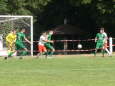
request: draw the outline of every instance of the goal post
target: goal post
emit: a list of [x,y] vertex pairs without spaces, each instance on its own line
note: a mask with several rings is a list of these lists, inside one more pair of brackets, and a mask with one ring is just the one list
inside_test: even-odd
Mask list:
[[28,33],[27,36],[28,34],[28,38],[30,38],[31,44],[31,46],[29,46],[31,56],[33,56],[33,16],[18,15],[0,15],[0,34],[3,34],[3,37],[5,37],[5,34],[9,32],[7,31],[10,31],[12,29],[17,29],[19,32],[19,29],[26,28],[26,29]]
[[31,16],[31,56],[33,56],[33,16]]
[[109,37],[109,49],[111,55],[113,52],[113,41],[112,37]]

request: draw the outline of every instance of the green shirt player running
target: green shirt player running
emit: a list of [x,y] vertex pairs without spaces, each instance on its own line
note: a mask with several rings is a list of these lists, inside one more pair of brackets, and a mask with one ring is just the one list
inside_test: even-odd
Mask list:
[[25,45],[23,44],[25,44],[24,41],[24,40],[30,44],[32,43],[25,37],[25,29],[21,29],[21,31],[17,33],[16,46],[17,53],[19,56],[23,56],[27,55],[27,51],[28,51]]
[[100,49],[101,49],[103,56],[104,58],[104,44],[105,34],[104,36],[103,31],[104,30],[100,29],[100,33],[97,33],[95,39],[96,44],[95,55],[96,57],[97,50]]
[[[52,56],[55,50],[51,43],[50,42],[46,42],[45,45],[45,46],[47,50],[47,55],[51,55]],[[50,40],[51,41],[52,36],[54,32],[51,30],[49,32],[48,30],[47,36],[47,40]]]

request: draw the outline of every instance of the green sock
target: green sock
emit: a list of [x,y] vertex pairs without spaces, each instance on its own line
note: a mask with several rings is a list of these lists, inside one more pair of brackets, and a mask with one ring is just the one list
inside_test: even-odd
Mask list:
[[95,57],[97,53],[97,52],[96,50],[94,53]]
[[104,50],[101,50],[102,55],[104,52]]
[[44,55],[48,55],[48,52],[44,52]]
[[101,51],[104,56],[105,51],[106,50],[103,50]]
[[8,57],[11,57],[12,56],[14,52],[10,52],[9,54],[8,52]]
[[21,56],[26,56],[27,55],[27,51],[23,51],[18,54]]
[[26,56],[27,55],[27,51],[23,51],[22,54],[22,56]]
[[48,50],[47,55],[50,55],[50,51],[49,52]]
[[48,54],[52,56],[54,52],[51,52]]

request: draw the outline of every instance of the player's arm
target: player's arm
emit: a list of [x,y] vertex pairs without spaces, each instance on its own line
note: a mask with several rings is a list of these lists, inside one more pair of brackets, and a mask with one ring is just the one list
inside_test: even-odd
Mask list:
[[30,44],[32,43],[25,37],[24,36],[24,40]]
[[53,43],[53,41],[49,40],[42,40],[45,42]]
[[95,41],[96,43],[98,39],[98,34],[96,34]]
[[30,45],[31,43],[25,36],[24,40],[25,38],[25,41],[29,43]]
[[47,35],[46,38],[42,38],[43,41],[46,42],[52,43],[54,42],[50,40],[46,40],[48,39]]
[[97,37],[95,37],[95,43],[97,41]]

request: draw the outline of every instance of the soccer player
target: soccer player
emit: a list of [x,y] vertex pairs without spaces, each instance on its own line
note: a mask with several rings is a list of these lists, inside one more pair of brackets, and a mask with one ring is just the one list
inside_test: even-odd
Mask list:
[[41,34],[38,45],[38,52],[39,52],[38,56],[45,54],[46,54],[46,58],[47,56],[47,50],[44,44],[47,42],[53,43],[51,42],[53,41],[47,40],[47,35],[45,31],[43,34],[42,32],[42,36]]
[[[30,44],[32,43],[26,38],[25,33],[25,29],[21,29],[21,31],[17,33],[16,47],[17,53],[19,56],[24,56],[27,55],[28,51],[28,50],[25,45],[24,40]],[[23,57],[19,57],[21,58]]]
[[12,30],[6,37],[6,44],[8,48],[8,56],[3,59],[7,59],[7,58],[12,56],[15,52],[15,48],[16,36],[16,30]]
[[95,55],[96,57],[97,50],[100,49],[101,49],[103,57],[104,57],[104,47],[103,49],[105,36],[103,33],[103,31],[104,30],[100,29],[100,32],[96,34],[95,40],[96,44]]
[[105,32],[103,27],[101,28],[103,32],[104,37],[105,35],[104,43],[104,47],[103,45],[104,50],[108,53],[109,57],[111,55],[108,49],[107,48],[107,41],[108,37],[106,32]]
[[[51,43],[49,42],[47,42],[46,41],[45,46],[47,50],[47,54],[51,56],[52,56],[55,51],[55,50]],[[50,40],[51,41],[52,36],[54,32],[51,30],[49,32],[48,30],[47,36],[47,40]],[[53,43],[53,42],[52,41],[52,43]]]

